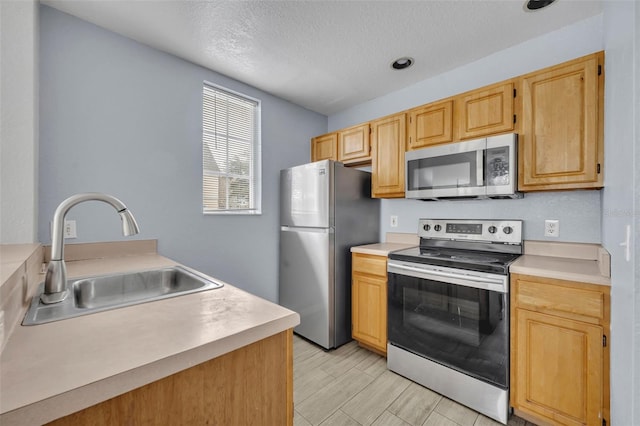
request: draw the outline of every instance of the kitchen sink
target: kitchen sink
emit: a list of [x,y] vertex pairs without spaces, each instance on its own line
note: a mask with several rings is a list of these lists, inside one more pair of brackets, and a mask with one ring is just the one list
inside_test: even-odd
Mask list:
[[33,325],[46,323],[117,308],[169,298],[222,287],[223,284],[192,270],[179,266],[165,268],[82,278],[67,281],[67,287],[70,293],[62,302],[51,304],[45,304],[40,300],[40,296],[44,289],[44,283],[41,284],[38,292],[33,298],[22,325]]

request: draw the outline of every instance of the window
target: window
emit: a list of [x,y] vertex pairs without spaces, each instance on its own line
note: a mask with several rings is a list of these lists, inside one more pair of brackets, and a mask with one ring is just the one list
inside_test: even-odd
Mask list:
[[256,100],[205,82],[203,86],[203,214],[222,213],[261,214],[260,145],[260,102]]

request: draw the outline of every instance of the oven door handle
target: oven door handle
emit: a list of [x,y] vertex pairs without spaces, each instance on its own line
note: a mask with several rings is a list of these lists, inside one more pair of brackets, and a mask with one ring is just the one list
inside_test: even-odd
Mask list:
[[503,285],[504,281],[501,279],[496,279],[484,277],[480,277],[471,275],[463,274],[459,274],[437,270],[433,270],[424,268],[413,267],[394,263],[389,263],[387,267],[396,269],[403,270],[442,277],[458,279],[476,282],[494,284]]

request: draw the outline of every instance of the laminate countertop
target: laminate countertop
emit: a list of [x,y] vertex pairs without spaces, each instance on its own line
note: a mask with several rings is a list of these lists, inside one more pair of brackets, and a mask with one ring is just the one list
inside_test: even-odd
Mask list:
[[598,244],[568,243],[554,243],[539,241],[524,241],[524,254],[511,264],[509,271],[513,273],[594,284],[611,286],[610,271],[610,257],[608,252]]
[[[299,314],[224,283],[221,288],[35,326],[16,326],[2,351],[0,365],[0,422],[3,426],[41,424],[80,410],[291,328],[299,324]],[[172,260],[156,254],[143,254],[119,257],[67,262],[68,278],[158,268],[178,264]]]
[[418,244],[396,243],[386,242],[384,243],[380,243],[357,246],[351,247],[351,252],[354,253],[368,254],[373,255],[383,256],[387,257],[390,252],[410,248],[415,246]]
[[610,278],[602,275],[597,261],[593,260],[576,259],[534,255],[523,255],[516,260],[510,267],[510,272],[520,274],[587,283],[610,286]]

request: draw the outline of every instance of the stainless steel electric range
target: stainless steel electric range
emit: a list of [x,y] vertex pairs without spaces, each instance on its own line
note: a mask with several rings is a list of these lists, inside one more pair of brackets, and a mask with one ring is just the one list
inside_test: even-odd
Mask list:
[[419,219],[420,247],[390,253],[388,264],[388,368],[408,378],[496,420],[506,425],[509,411],[509,265],[522,254],[522,222],[518,220],[459,220]]

